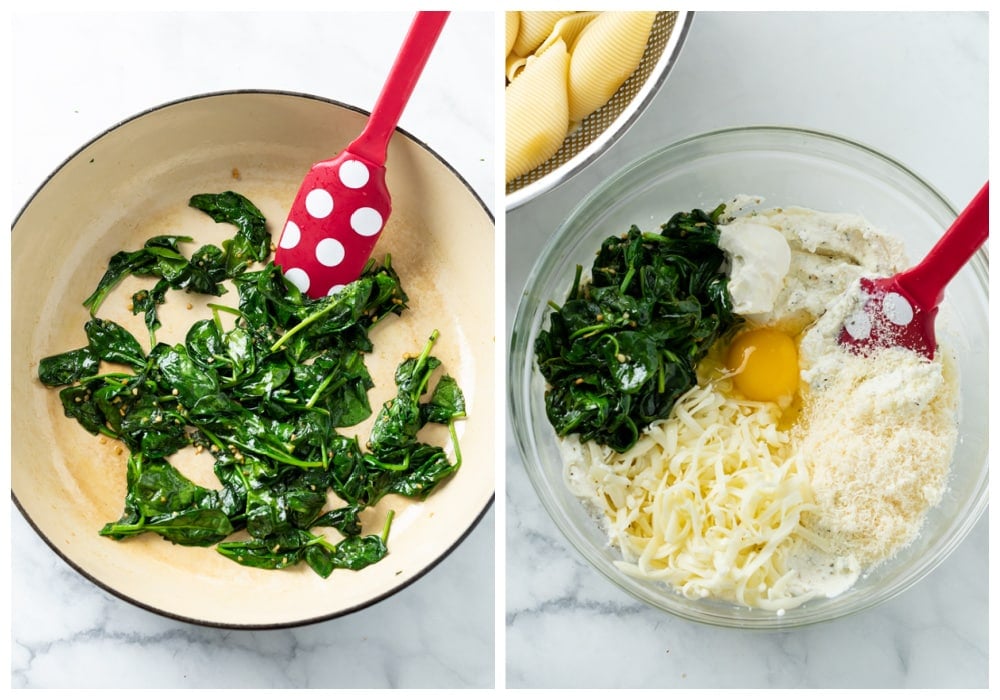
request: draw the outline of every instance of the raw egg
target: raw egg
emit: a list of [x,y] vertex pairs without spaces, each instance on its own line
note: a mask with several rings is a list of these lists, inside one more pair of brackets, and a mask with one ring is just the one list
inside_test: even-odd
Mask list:
[[799,380],[798,354],[794,338],[776,328],[762,327],[740,333],[731,343],[727,355],[726,364],[728,369],[738,373],[733,376],[735,387],[747,398],[754,401],[769,401],[785,404],[791,401],[797,391]]

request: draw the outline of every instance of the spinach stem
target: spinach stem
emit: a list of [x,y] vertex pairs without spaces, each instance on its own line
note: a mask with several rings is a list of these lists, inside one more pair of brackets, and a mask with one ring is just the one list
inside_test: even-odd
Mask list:
[[[436,328],[432,332],[422,352],[417,361],[417,368],[422,369],[426,364],[430,355],[431,351],[439,336],[439,332]],[[414,393],[414,397],[420,397],[425,393],[427,385],[429,382],[430,378],[429,374],[424,376],[422,381],[418,388]]]
[[387,542],[388,537],[391,525],[395,514],[393,510],[390,509],[387,514],[386,521],[385,521],[381,535],[381,539],[383,543]]
[[577,298],[581,288],[582,273],[583,269],[582,265],[578,264],[575,269],[573,285],[567,300],[571,300]]
[[322,394],[329,386],[333,380],[337,372],[335,369],[329,373],[319,385],[305,405],[306,409],[312,409]]
[[578,329],[569,336],[570,340],[576,339],[582,337],[588,338],[613,327],[611,324],[605,323],[600,324],[595,324]]
[[312,468],[324,466],[322,461],[305,461],[297,459],[287,454],[283,453],[264,447],[257,447],[241,442],[230,436],[228,442],[243,451],[264,456],[279,462],[304,468]]
[[[127,385],[129,379],[133,379],[137,375],[121,372],[112,372],[103,374],[93,375],[79,379],[78,383],[82,385],[93,381],[100,380],[122,387]],[[116,382],[117,379],[123,379],[126,381]]]
[[402,463],[390,463],[379,460],[370,454],[366,456],[366,461],[388,471],[402,472],[409,468],[410,462],[410,454],[408,451]]
[[215,303],[210,303],[206,305],[214,311],[223,311],[238,316],[242,316],[243,312],[237,308],[226,305]]
[[209,439],[215,446],[218,450],[223,450],[225,446],[223,442],[209,430],[203,426],[200,425],[196,428]]
[[285,344],[296,334],[327,314],[338,306],[337,302],[339,295],[331,297],[329,303],[318,310],[307,316],[292,328],[286,331],[270,348],[271,352],[275,352]]
[[448,427],[453,446],[455,457],[455,463],[454,467],[456,471],[462,465],[462,454],[455,426],[455,421],[453,420],[449,422]]

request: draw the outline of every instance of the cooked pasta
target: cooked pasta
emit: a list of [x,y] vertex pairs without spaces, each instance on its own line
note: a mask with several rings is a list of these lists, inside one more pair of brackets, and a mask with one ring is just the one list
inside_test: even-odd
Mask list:
[[520,12],[512,11],[505,12],[505,40],[506,44],[505,51],[505,55],[510,55],[518,34],[520,25]]
[[[507,81],[506,102],[508,134],[506,176],[509,181],[529,172],[553,156],[566,138],[589,114],[606,104],[639,65],[655,18],[656,12],[589,12],[507,12],[505,72]],[[552,50],[560,54],[545,61],[545,70],[532,69],[533,64],[542,61]],[[556,68],[565,58],[566,71]],[[560,125],[556,125],[556,117],[565,117]],[[556,113],[548,112],[555,105]],[[560,107],[565,102],[565,113]]]
[[606,103],[639,65],[655,18],[656,12],[602,12],[585,27],[572,47],[569,80],[570,121],[580,121]]
[[574,12],[560,11],[537,11],[529,12],[520,12],[518,33],[512,48],[513,52],[520,56],[526,57],[535,51],[549,35],[557,22],[564,17],[571,15]]
[[[583,30],[599,12],[574,12],[558,20],[545,40],[529,56],[522,56],[514,52],[508,52],[506,67],[506,77],[508,81],[512,81],[529,61],[542,54],[557,41],[562,41],[572,55],[572,47]],[[568,89],[568,81],[565,89]]]
[[537,57],[526,66],[518,79],[510,83],[506,90],[507,115],[506,122],[506,176],[509,181],[521,173],[528,172],[545,161],[557,150],[565,137],[568,118],[568,97],[565,90],[552,89],[553,85],[566,84],[569,65],[569,56],[564,43],[559,40],[543,54]]
[[590,24],[602,13],[596,12],[576,12],[568,16],[562,18],[554,25],[550,34],[537,49],[535,53],[543,53],[551,44],[560,39],[567,45],[571,57],[575,50],[575,45],[579,37]]

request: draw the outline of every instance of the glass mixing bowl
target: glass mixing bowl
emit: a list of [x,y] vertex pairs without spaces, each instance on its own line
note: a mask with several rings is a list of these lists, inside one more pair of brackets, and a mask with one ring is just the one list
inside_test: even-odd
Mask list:
[[644,230],[655,230],[675,212],[695,208],[709,210],[739,194],[763,196],[764,207],[800,205],[822,211],[859,213],[878,227],[901,238],[913,263],[924,255],[958,215],[954,207],[930,185],[898,162],[865,146],[832,135],[789,128],[755,127],[723,130],[696,136],[663,148],[625,167],[582,201],[548,242],[531,272],[513,322],[509,361],[510,410],[514,433],[527,472],[542,503],[565,536],[596,569],[637,599],[686,619],[730,627],[772,629],[793,627],[833,619],[875,606],[903,592],[943,562],[969,532],[988,505],[988,259],[980,250],[949,284],[938,318],[937,337],[957,351],[960,368],[959,434],[948,489],[941,503],[929,512],[919,538],[892,559],[865,573],[851,589],[834,598],[819,598],[780,614],[706,599],[690,600],[657,583],[628,577],[614,565],[616,555],[595,519],[564,485],[560,453],[543,405],[545,384],[534,363],[534,340],[547,321],[548,301],[562,302],[571,287],[576,264],[588,269],[602,240],[635,224]]

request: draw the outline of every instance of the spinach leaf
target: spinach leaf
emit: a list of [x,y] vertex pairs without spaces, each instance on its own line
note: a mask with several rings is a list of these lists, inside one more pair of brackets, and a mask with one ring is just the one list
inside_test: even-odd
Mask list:
[[387,459],[395,462],[382,462],[370,455],[366,455],[366,459],[373,468],[387,470],[383,486],[383,493],[393,493],[413,498],[424,499],[442,482],[460,468],[460,460],[452,462],[441,447],[424,444],[419,444],[408,450],[397,453],[383,455]]
[[232,191],[227,191],[217,194],[199,194],[190,198],[189,204],[211,216],[216,222],[232,224],[237,227],[237,234],[231,239],[223,242],[224,254],[212,257],[216,265],[220,263],[228,278],[240,273],[250,262],[260,262],[266,260],[270,252],[271,235],[267,230],[265,218],[258,208],[244,196]]
[[112,290],[123,280],[130,275],[145,276],[154,275],[172,281],[178,278],[187,265],[186,261],[180,252],[178,244],[192,239],[176,236],[157,236],[147,240],[143,247],[135,251],[121,251],[112,256],[105,272],[94,291],[82,303],[88,308],[92,316],[96,316],[103,301]]
[[177,396],[183,407],[190,409],[206,397],[213,397],[219,392],[219,378],[213,370],[200,368],[188,354],[185,346],[180,344],[172,347],[160,343],[152,350],[151,359],[158,375],[158,384],[163,392]]
[[345,536],[360,535],[362,530],[359,515],[362,508],[361,504],[353,504],[328,511],[319,516],[311,523],[309,527],[332,527]]
[[[416,498],[424,498],[442,482],[460,467],[461,459],[453,422],[465,415],[464,397],[454,380],[446,375],[440,379],[428,402],[420,402],[428,389],[432,373],[442,363],[430,353],[439,335],[434,330],[419,357],[405,359],[396,369],[397,396],[385,403],[376,417],[367,445],[370,451],[364,458],[369,470],[368,488],[380,497],[388,492]],[[451,462],[442,448],[425,444],[418,440],[417,434],[431,418],[448,425],[456,454],[456,462]]]
[[292,371],[295,386],[302,396],[307,397],[305,408],[310,409],[318,407],[328,412],[333,427],[346,427],[355,425],[366,419],[372,413],[368,398],[368,392],[374,385],[361,353],[357,351],[337,352],[325,349],[308,364],[296,364]]
[[192,509],[185,511],[168,514],[133,524],[117,523],[110,523],[103,528],[100,533],[113,539],[121,539],[145,533],[154,533],[175,544],[189,546],[209,546],[221,541],[232,532],[232,526],[225,513],[216,509]]
[[221,542],[216,548],[219,553],[240,564],[246,566],[264,569],[283,569],[291,567],[299,563],[304,555],[304,548],[301,543],[290,542],[286,539],[274,538],[270,539],[257,539],[246,541]]
[[335,569],[360,570],[383,559],[388,553],[386,542],[393,513],[390,511],[381,535],[351,535],[332,545],[321,535],[315,535],[303,529],[293,529],[283,534],[260,537],[245,541],[224,542],[217,545],[217,551],[241,565],[266,569],[281,569],[290,567],[304,560],[319,575],[326,579]]
[[94,398],[94,392],[101,386],[100,382],[91,381],[84,384],[75,384],[66,387],[60,391],[59,396],[66,416],[77,420],[84,429],[93,434],[100,434],[108,431],[106,426],[107,418]]
[[231,276],[224,251],[213,245],[205,245],[197,250],[192,256],[189,264],[186,288],[188,291],[215,296],[220,296],[226,291],[220,283]]
[[129,365],[136,369],[142,368],[146,362],[145,353],[139,343],[131,333],[118,324],[112,321],[95,318],[87,322],[84,327],[89,343],[90,348],[103,360]]
[[385,403],[374,422],[368,446],[377,457],[400,447],[404,447],[413,443],[419,430],[425,423],[421,414],[420,400],[426,391],[433,371],[440,365],[440,361],[429,353],[438,336],[436,330],[430,338],[423,351],[418,357],[405,359],[398,367],[395,374],[395,380],[397,387],[397,397]]
[[721,205],[710,213],[698,209],[673,215],[656,233],[643,232],[633,225],[625,235],[606,238],[597,252],[587,281],[583,281],[583,267],[577,267],[574,282],[562,306],[550,302],[549,327],[540,331],[534,346],[536,363],[547,384],[545,399],[547,417],[559,436],[578,434],[581,440],[593,440],[622,452],[630,448],[649,424],[668,415],[677,399],[696,383],[695,367],[715,341],[741,322],[733,312],[723,268],[725,257],[718,245],[718,219],[724,210]]
[[341,569],[360,570],[383,559],[388,552],[384,538],[377,535],[351,536],[330,547],[321,542],[308,547],[306,551],[306,561],[314,571],[325,578],[335,569]]
[[364,536],[351,535],[332,545],[321,535],[314,535],[305,530],[295,529],[281,535],[272,535],[246,541],[221,543],[216,547],[220,553],[242,565],[266,569],[284,569],[304,560],[320,577],[327,578],[336,569],[360,570],[383,559],[388,553],[386,542],[394,512],[389,511],[382,533]]
[[141,290],[132,295],[132,310],[134,315],[143,314],[145,324],[149,332],[153,343],[155,343],[155,333],[162,325],[159,319],[159,306],[165,302],[166,294],[170,287],[169,281],[161,279],[149,290]]
[[442,424],[449,424],[454,420],[466,417],[466,409],[464,396],[456,380],[448,375],[443,375],[438,382],[429,401],[421,406],[421,420],[425,423],[430,422]]
[[118,436],[130,450],[143,453],[148,458],[168,457],[189,444],[185,416],[169,406],[164,406],[157,397],[145,392],[128,404],[128,410],[124,412],[119,420],[109,416],[109,424],[113,419]]
[[100,534],[116,539],[123,539],[147,532],[153,532],[176,544],[195,546],[207,546],[225,539],[233,530],[231,523],[220,507],[221,503],[216,493],[191,482],[167,462],[160,459],[151,459],[135,451],[129,458],[127,469],[127,489],[124,514],[118,521],[105,525]]
[[40,381],[45,385],[54,387],[72,384],[87,376],[95,375],[100,365],[100,357],[89,345],[84,347],[43,358],[40,362],[38,372]]

